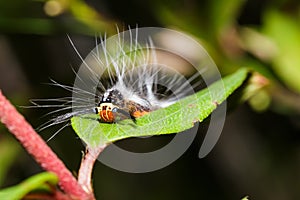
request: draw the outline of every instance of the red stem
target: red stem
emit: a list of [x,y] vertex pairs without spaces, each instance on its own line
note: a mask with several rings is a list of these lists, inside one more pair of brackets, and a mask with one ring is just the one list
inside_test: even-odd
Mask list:
[[83,189],[77,182],[77,181],[63,163],[36,132],[28,122],[24,118],[15,108],[5,97],[0,90],[0,121],[5,124],[8,129],[20,142],[23,146],[33,157],[45,170],[55,173],[59,179],[59,184],[62,190],[72,198],[75,199],[85,200],[90,199],[94,195],[90,194],[87,194]]
[[92,182],[91,175],[92,177],[92,172],[94,164],[100,153],[104,150],[107,145],[106,144],[95,148],[88,148],[87,146],[86,152],[82,160],[78,175],[78,182],[83,188],[87,193],[93,193]]

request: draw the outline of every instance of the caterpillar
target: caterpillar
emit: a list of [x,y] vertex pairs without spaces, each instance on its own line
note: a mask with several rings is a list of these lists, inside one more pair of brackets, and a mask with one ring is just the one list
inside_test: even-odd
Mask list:
[[[48,141],[51,139],[64,128],[70,124],[70,117],[92,113],[97,114],[99,118],[99,123],[117,123],[125,119],[131,119],[134,121],[138,118],[160,108],[164,108],[176,102],[180,99],[186,96],[194,93],[195,88],[199,87],[203,82],[200,75],[205,72],[205,68],[194,70],[187,76],[170,66],[164,57],[165,55],[170,59],[170,53],[162,48],[158,48],[155,41],[152,37],[140,35],[140,29],[136,28],[121,32],[114,36],[109,38],[104,37],[96,38],[95,42],[96,46],[84,60],[72,40],[69,38],[71,44],[82,61],[82,64],[77,72],[75,72],[76,79],[72,86],[64,85],[52,80],[51,85],[59,87],[72,92],[72,96],[60,98],[46,99],[32,99],[33,107],[44,108],[55,108],[48,115],[57,115],[41,126],[39,130],[60,124],[64,124]],[[40,102],[53,102],[56,104],[44,104]]]

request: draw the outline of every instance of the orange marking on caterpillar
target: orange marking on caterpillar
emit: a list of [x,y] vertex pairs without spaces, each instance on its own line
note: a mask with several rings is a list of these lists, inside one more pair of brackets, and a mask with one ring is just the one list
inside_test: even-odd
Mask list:
[[135,111],[129,114],[135,118],[137,118],[149,113],[150,112],[144,111],[136,110],[138,111]]
[[112,111],[103,110],[99,112],[100,119],[105,122],[110,123],[114,122],[114,116]]

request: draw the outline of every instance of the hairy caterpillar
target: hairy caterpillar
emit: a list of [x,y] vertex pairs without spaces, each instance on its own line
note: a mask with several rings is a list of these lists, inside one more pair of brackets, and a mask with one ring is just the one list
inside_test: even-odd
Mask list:
[[[49,140],[51,139],[64,128],[69,125],[69,121],[71,117],[92,113],[98,114],[99,118],[99,123],[116,123],[128,118],[133,120],[157,109],[166,107],[176,102],[180,99],[186,96],[194,93],[194,89],[202,83],[201,78],[201,73],[205,71],[205,67],[188,73],[188,78],[181,72],[173,68],[167,60],[171,58],[176,60],[173,55],[171,57],[169,51],[156,45],[157,39],[141,34],[138,29],[133,29],[128,31],[119,33],[115,36],[108,39],[104,39],[100,38],[100,44],[96,38],[96,46],[84,60],[71,40],[70,41],[75,50],[82,61],[82,65],[76,74],[76,79],[72,87],[52,81],[52,85],[64,88],[73,93],[72,97],[68,97],[52,99],[40,99],[32,100],[34,107],[47,108],[55,108],[50,114],[58,115],[41,126],[40,130],[59,124],[64,124]],[[56,104],[45,105],[40,102],[55,102]]]

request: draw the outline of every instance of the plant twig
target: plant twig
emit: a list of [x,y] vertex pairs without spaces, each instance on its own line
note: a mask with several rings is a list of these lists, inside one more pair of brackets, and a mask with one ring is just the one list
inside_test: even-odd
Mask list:
[[92,194],[86,193],[73,176],[70,171],[66,168],[64,164],[56,155],[44,141],[36,132],[32,127],[24,118],[6,98],[0,90],[0,120],[8,129],[20,142],[23,146],[33,157],[45,170],[55,173],[58,176],[61,189],[73,199],[77,199],[84,200],[91,199]]
[[107,146],[106,144],[95,148],[91,148],[87,147],[86,150],[85,154],[82,160],[78,175],[78,182],[83,188],[87,193],[89,193],[93,194],[92,182],[91,180],[93,167],[95,162],[99,155],[105,148]]

